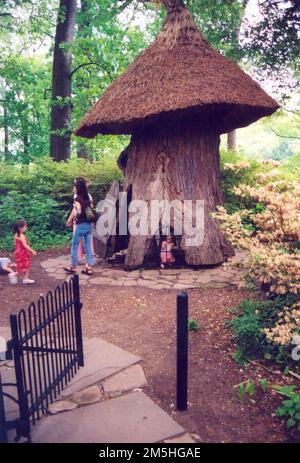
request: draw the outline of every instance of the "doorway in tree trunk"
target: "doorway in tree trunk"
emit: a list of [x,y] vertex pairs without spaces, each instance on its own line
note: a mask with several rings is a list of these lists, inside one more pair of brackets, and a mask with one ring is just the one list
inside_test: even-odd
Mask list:
[[185,266],[184,254],[180,247],[181,239],[181,235],[174,235],[174,228],[171,226],[167,234],[163,230],[161,222],[159,228],[155,234],[150,239],[148,250],[144,257],[143,266],[146,268],[158,267],[161,263],[161,250],[162,242],[166,240],[168,235],[171,235],[174,246],[172,253],[175,259],[175,262],[171,264],[166,264],[166,267],[176,268]]
[[[125,174],[125,181],[124,190],[132,189],[132,200],[145,200],[151,212],[151,200],[165,200],[169,201],[177,200],[204,201],[204,231],[202,244],[195,246],[187,245],[189,237],[184,229],[181,237],[179,250],[182,254],[186,263],[193,266],[219,264],[234,254],[233,248],[220,229],[218,221],[210,216],[217,206],[223,204],[223,199],[221,191],[220,160],[219,151],[220,135],[194,123],[183,122],[169,127],[165,126],[161,128],[151,127],[146,128],[133,134],[130,145],[126,149],[126,155],[122,157],[122,169]],[[129,268],[135,268],[143,264],[147,256],[151,255],[154,242],[149,225],[148,234],[141,236],[130,236],[125,265]],[[174,227],[174,218],[178,212],[175,207],[170,226]],[[192,221],[196,226],[195,208],[193,208]],[[129,213],[129,218],[135,214]]]

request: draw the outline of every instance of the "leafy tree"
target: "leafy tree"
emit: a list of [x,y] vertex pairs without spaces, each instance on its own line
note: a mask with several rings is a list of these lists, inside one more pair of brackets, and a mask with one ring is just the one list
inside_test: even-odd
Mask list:
[[21,161],[27,163],[34,158],[38,156],[49,154],[49,100],[44,98],[45,90],[50,86],[50,66],[45,63],[41,64],[40,59],[34,58],[29,58],[18,55],[11,55],[0,61],[0,73],[2,77],[3,98],[2,103],[4,110],[2,116],[0,116],[0,126],[4,127],[6,135],[5,158],[9,161]]
[[247,19],[245,22],[245,40],[243,44],[246,53],[256,67],[266,70],[271,76],[280,71],[282,67],[287,67],[296,71],[299,69],[300,50],[300,0],[257,0],[260,18],[257,24],[251,25]]

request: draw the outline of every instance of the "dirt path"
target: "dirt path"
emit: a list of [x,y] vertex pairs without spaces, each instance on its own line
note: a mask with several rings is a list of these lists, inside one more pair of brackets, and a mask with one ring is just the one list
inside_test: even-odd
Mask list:
[[[174,405],[175,401],[175,344],[176,290],[152,290],[140,287],[112,287],[99,286],[90,288],[82,288],[84,336],[97,335],[144,358],[143,366],[149,383],[146,392],[191,433],[197,433],[204,442],[281,442],[287,439],[283,426],[279,420],[272,415],[279,402],[278,396],[269,394],[255,397],[255,403],[245,400],[241,402],[233,390],[233,386],[245,380],[267,376],[263,370],[254,369],[253,365],[242,367],[232,360],[234,346],[224,323],[231,317],[230,310],[248,296],[245,291],[234,288],[214,289],[189,289],[189,316],[199,323],[199,331],[189,334],[189,410],[183,413],[176,413]],[[40,262],[50,257],[58,255],[57,250],[40,253],[34,262],[32,277],[38,281],[34,287],[9,286],[5,277],[0,277],[0,325],[9,325],[9,314],[26,305],[57,285],[57,281],[50,277],[40,266]],[[274,382],[278,378],[268,376],[269,381]]]

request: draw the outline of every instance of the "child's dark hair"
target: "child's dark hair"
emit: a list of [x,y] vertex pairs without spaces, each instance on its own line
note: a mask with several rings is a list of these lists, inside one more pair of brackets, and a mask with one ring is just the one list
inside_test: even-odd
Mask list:
[[24,220],[20,220],[16,222],[13,226],[13,230],[14,234],[18,234],[19,237],[20,235],[20,229],[27,225],[27,222]]

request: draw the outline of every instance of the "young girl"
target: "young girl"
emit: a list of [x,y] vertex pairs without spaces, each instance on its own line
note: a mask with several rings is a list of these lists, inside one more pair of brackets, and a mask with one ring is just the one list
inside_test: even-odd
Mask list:
[[161,247],[160,258],[161,256],[161,268],[165,268],[165,264],[173,264],[175,261],[172,251],[174,248],[174,244],[172,240],[172,236],[168,235],[166,240],[162,242]]
[[25,235],[28,227],[26,222],[22,220],[16,222],[13,228],[14,234],[15,251],[14,254],[16,262],[17,268],[17,275],[24,273],[23,282],[25,284],[32,284],[36,282],[29,278],[29,271],[31,266],[31,262],[30,258],[31,254],[35,256],[38,253],[31,248],[27,239]]
[[[71,227],[71,226],[73,222],[73,236],[74,236],[76,229],[75,213],[76,213],[75,207],[74,207],[68,218],[66,223],[67,227]],[[76,198],[75,184],[77,180],[81,180],[86,183],[87,189],[90,185],[90,181],[86,178],[82,176],[78,177],[74,180],[74,202]],[[82,239],[79,243],[78,248],[78,258],[79,264],[82,260],[83,254],[83,241]],[[94,255],[93,237],[91,234],[91,247],[93,255]],[[92,208],[93,206],[93,199],[90,193],[88,193],[91,204]]]

